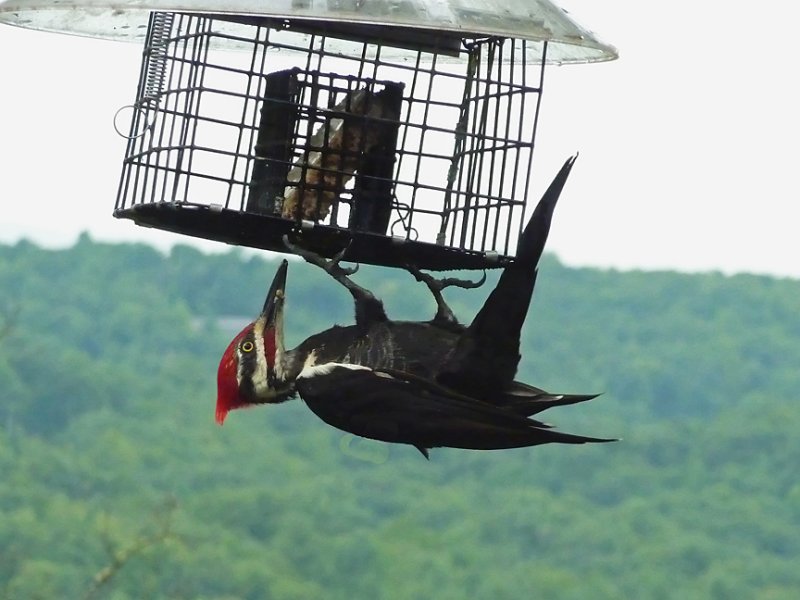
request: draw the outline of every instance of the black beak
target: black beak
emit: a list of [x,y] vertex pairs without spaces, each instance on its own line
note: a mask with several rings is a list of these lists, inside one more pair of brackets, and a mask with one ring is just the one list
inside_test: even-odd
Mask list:
[[283,303],[285,291],[286,277],[288,266],[288,261],[283,259],[275,275],[264,304],[261,315],[265,320],[265,326],[274,326]]

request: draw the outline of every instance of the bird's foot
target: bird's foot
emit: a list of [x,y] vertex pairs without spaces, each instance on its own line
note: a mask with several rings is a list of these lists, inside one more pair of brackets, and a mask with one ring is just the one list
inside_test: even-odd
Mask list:
[[423,272],[417,267],[413,265],[406,265],[405,268],[414,276],[417,281],[425,283],[432,293],[436,291],[440,292],[448,287],[458,287],[464,289],[474,289],[483,285],[486,280],[486,272],[484,271],[480,279],[475,281],[465,279],[446,277],[448,278],[436,278],[429,274]]
[[359,270],[358,264],[351,268],[340,266],[348,248],[343,249],[332,258],[327,259],[290,241],[288,235],[283,235],[283,242],[287,249],[300,256],[308,263],[319,267],[347,289],[353,297],[356,305],[356,324],[365,326],[371,322],[386,320],[386,316],[381,302],[368,290],[358,285],[349,278]]
[[463,289],[473,289],[481,286],[486,280],[486,273],[484,272],[480,280],[474,281],[456,278],[436,278],[427,273],[422,272],[419,268],[413,265],[406,265],[405,267],[415,278],[419,282],[424,282],[434,297],[437,305],[437,312],[433,321],[450,324],[458,324],[458,320],[444,299],[441,291],[448,287],[459,287]]
[[[328,266],[326,269],[330,274],[330,269],[335,269],[347,276],[351,276],[358,272],[359,268],[359,264],[354,264],[354,266],[349,268],[340,266],[340,262],[343,260],[346,253],[349,248],[349,246],[343,249],[339,252],[331,259],[328,261]],[[324,260],[321,256],[320,259]]]
[[348,250],[347,246],[332,258],[328,259],[316,253],[290,241],[289,236],[284,234],[283,239],[284,246],[293,253],[301,257],[307,262],[321,268],[338,280],[339,277],[348,277],[354,274],[359,270],[359,266],[349,267],[344,267],[340,264]]

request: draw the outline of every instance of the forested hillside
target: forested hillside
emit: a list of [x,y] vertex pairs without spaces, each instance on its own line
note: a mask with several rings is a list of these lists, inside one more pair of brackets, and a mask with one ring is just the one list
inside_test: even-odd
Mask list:
[[[355,439],[320,422],[299,401],[233,413],[221,429],[213,421],[217,361],[236,328],[258,313],[276,264],[236,252],[208,256],[181,246],[166,256],[146,246],[99,244],[84,236],[70,250],[48,251],[24,242],[0,250],[0,599],[103,598],[118,600],[161,598],[217,600],[248,599],[509,599],[732,598],[774,600],[800,598],[800,414],[800,281],[741,275],[622,272],[567,268],[550,256],[545,260],[524,337],[520,379],[562,392],[605,392],[590,404],[551,410],[545,418],[567,432],[624,438],[615,444],[489,452],[438,449],[427,463],[413,448]],[[287,334],[290,345],[331,324],[352,322],[348,293],[318,270],[295,261],[288,274]],[[405,272],[364,268],[355,278],[384,298],[393,318],[428,319],[436,308],[426,290]],[[476,291],[447,290],[452,306],[465,321],[473,315],[493,281]]]

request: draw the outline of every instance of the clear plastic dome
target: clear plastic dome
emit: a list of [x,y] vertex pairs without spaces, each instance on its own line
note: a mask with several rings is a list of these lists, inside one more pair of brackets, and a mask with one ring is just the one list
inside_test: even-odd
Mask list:
[[547,62],[556,64],[606,61],[617,58],[617,49],[599,40],[593,33],[579,25],[563,10],[548,0],[271,0],[267,2],[260,0],[119,0],[115,2],[95,0],[0,0],[0,22],[33,29],[117,40],[142,41],[146,35],[149,12],[201,13],[237,16],[262,16],[335,22],[346,24],[368,24],[452,32],[465,35],[488,35],[548,42]]

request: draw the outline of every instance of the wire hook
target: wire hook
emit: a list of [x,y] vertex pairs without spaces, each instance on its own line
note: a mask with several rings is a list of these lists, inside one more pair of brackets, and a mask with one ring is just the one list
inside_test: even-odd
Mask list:
[[[131,104],[120,107],[115,113],[113,119],[113,126],[117,134],[124,139],[131,140],[137,139],[145,135],[149,131],[153,130],[155,123],[155,117],[152,122],[148,122],[148,114],[140,105],[139,107]],[[128,109],[128,108],[139,111],[144,115],[145,121],[145,126],[141,132],[141,133],[133,135],[124,134],[118,125],[118,119],[123,110]]]

